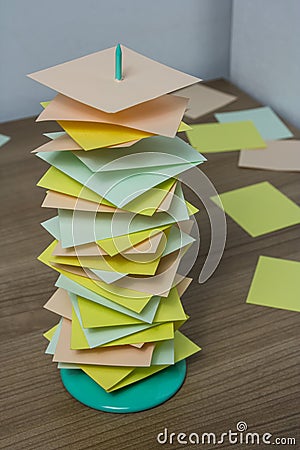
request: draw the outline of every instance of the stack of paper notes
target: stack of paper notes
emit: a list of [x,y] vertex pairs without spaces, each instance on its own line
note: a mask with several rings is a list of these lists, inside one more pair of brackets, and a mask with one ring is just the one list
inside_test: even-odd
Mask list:
[[50,166],[37,185],[47,190],[42,206],[46,208],[57,208],[58,214],[41,224],[54,238],[38,259],[59,273],[55,292],[44,307],[60,316],[57,324],[44,335],[50,341],[46,351],[61,369],[80,369],[107,392],[116,391],[170,367],[201,349],[181,333],[180,328],[188,318],[180,298],[192,280],[179,273],[180,260],[194,242],[192,235],[193,215],[199,210],[185,200],[178,175],[204,162],[206,158],[175,135],[178,131],[190,128],[181,121],[189,99],[168,93],[200,81],[198,79],[158,63],[123,47],[123,79],[117,82],[114,77],[115,48],[99,52],[31,74],[31,78],[57,91],[56,97],[51,102],[42,102],[43,110],[37,121],[56,120],[63,130],[58,133],[47,133],[50,141],[33,151]]

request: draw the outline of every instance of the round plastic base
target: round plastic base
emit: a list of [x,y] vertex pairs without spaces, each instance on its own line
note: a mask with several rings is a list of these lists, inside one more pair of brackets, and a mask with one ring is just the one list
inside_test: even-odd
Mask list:
[[159,405],[171,398],[180,388],[184,381],[186,373],[186,363],[184,359],[178,363],[163,370],[145,379],[111,393],[108,393],[82,371],[77,369],[60,369],[62,381],[67,391],[76,399],[82,403],[92,408],[106,412],[117,413],[129,413],[143,411]]

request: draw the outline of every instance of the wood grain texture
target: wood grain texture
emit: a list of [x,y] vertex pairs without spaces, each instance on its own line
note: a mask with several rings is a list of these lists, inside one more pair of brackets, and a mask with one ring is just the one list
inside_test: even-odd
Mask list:
[[[58,130],[56,123],[37,123],[31,118],[0,125],[0,132],[12,137],[10,143],[0,149],[1,189],[1,267],[0,334],[1,356],[0,377],[1,415],[0,448],[13,450],[28,449],[139,449],[197,447],[177,444],[159,445],[156,441],[157,434],[167,427],[170,432],[225,432],[229,429],[234,430],[237,422],[242,420],[248,423],[249,431],[269,432],[277,436],[296,437],[299,399],[297,342],[299,325],[297,313],[245,304],[245,300],[259,255],[278,257],[300,261],[299,227],[295,226],[254,239],[250,237],[235,223],[227,217],[228,233],[225,253],[220,265],[213,276],[203,286],[194,281],[183,297],[184,306],[191,318],[183,328],[186,335],[203,347],[203,351],[188,360],[188,374],[184,385],[174,398],[155,409],[130,415],[114,415],[91,410],[74,400],[63,388],[58,371],[50,358],[44,355],[45,343],[41,334],[57,321],[55,315],[43,309],[43,305],[54,291],[55,273],[37,261],[36,257],[50,242],[49,236],[38,224],[54,215],[54,211],[39,208],[45,191],[34,186],[48,166],[29,152],[48,140],[41,133]],[[300,205],[299,174],[274,172],[237,168],[238,152],[208,155],[208,161],[202,168],[220,193],[232,189],[261,181],[267,180]],[[225,107],[221,111],[256,107],[258,103],[224,80],[216,80],[206,84],[240,97],[237,101]],[[198,277],[210,240],[209,222],[203,210],[198,216],[201,233],[202,250],[190,275]],[[213,121],[213,113],[201,118],[201,122]],[[233,448],[227,443],[213,448]],[[290,127],[299,139],[300,132]],[[240,449],[246,446],[238,444],[234,448]]]

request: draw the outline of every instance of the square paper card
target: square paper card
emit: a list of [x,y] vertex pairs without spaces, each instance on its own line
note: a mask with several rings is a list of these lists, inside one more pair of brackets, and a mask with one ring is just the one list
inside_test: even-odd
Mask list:
[[10,139],[10,137],[2,134],[0,134],[0,147],[7,143]]
[[236,97],[217,90],[204,85],[198,83],[198,84],[193,85],[176,92],[176,96],[181,96],[189,98],[188,110],[183,114],[188,118],[195,119],[230,103],[236,100]]
[[199,151],[206,153],[222,152],[227,151],[239,150],[243,148],[263,148],[267,146],[255,126],[251,121],[244,121],[246,122],[226,123],[222,124],[218,123],[212,123],[193,125],[191,130],[186,131],[187,136],[192,146]]
[[245,149],[241,150],[238,165],[242,167],[267,170],[288,171],[300,171],[300,140],[278,140],[276,141],[267,141],[267,149],[257,149],[254,151]]
[[200,79],[186,74],[150,59],[122,45],[123,59],[123,78],[121,82],[116,81],[114,76],[115,64],[115,47],[98,52],[30,74],[29,77],[77,101],[108,113],[114,113],[161,96],[165,94],[200,81]]
[[251,120],[255,125],[259,131],[262,137],[266,140],[274,140],[288,138],[294,136],[272,109],[268,107],[258,107],[260,108],[248,109],[248,110],[219,113],[215,114],[215,118],[222,123],[229,122],[244,121]]
[[296,204],[268,182],[263,182],[230,191],[210,198],[220,207],[220,198],[223,205],[225,212],[243,228],[250,236],[255,237],[274,231],[293,225],[300,223],[300,208]]
[[299,282],[300,276],[300,262],[262,256],[260,256],[248,295],[247,302],[248,303],[300,312],[300,286]]

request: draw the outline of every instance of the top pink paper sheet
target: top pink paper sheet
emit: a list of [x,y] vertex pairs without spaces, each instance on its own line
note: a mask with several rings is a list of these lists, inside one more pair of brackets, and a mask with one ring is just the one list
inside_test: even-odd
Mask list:
[[157,62],[127,48],[122,45],[123,59],[123,81],[116,81],[114,77],[115,63],[115,47],[98,52],[61,64],[27,75],[31,78],[73,99],[97,109],[110,113],[114,113],[158,97],[170,92],[201,81],[201,79],[194,77]]

